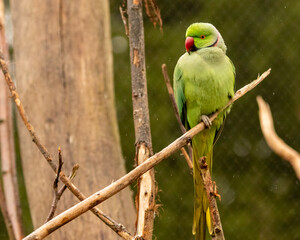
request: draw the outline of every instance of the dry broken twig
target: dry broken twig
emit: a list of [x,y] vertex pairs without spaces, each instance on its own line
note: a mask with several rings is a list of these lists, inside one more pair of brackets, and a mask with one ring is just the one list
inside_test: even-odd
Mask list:
[[[43,239],[51,233],[81,215],[95,206],[106,200],[132,183],[143,174],[155,166],[185,145],[197,134],[205,129],[203,122],[201,122],[162,150],[149,158],[130,172],[111,184],[87,198],[83,201],[70,208],[57,216],[27,236],[24,240],[35,239]],[[218,115],[232,104],[238,99],[254,88],[270,74],[271,69],[269,69],[255,80],[237,91],[232,99],[220,110],[214,113],[209,119],[214,122]]]
[[260,121],[261,129],[266,140],[270,148],[278,155],[285,160],[289,162],[292,166],[299,180],[300,178],[300,154],[295,150],[286,144],[276,133],[273,122],[272,114],[269,105],[265,102],[261,96],[257,96],[257,100],[259,108],[259,117]]
[[[162,71],[164,78],[165,82],[169,95],[172,105],[178,123],[183,134],[187,131],[186,130],[182,123],[177,106],[174,95],[174,92],[170,82],[170,79],[168,75],[166,64],[162,64]],[[189,156],[187,153],[184,147],[180,149],[190,169],[191,173],[193,172],[193,163],[191,159],[192,159],[192,149],[190,144],[188,144],[189,154]]]
[[[58,192],[58,186],[60,171],[61,173],[63,163],[62,158],[61,149],[59,146],[58,150],[59,160],[59,164],[58,169],[55,180],[54,179],[53,187],[54,193],[53,200],[52,202],[50,211],[45,222],[47,222],[51,219],[52,219],[55,213],[57,206],[59,200],[66,189],[67,188],[64,184]],[[69,177],[70,181],[71,180],[74,178],[79,167],[79,165],[77,164],[75,164]]]
[[127,14],[124,3],[123,4],[123,5],[119,7],[119,9],[121,16],[125,29],[125,33],[128,38],[129,36],[129,32],[127,20],[126,14]]
[[[147,84],[146,73],[145,52],[144,33],[142,7],[142,1],[127,0],[127,8],[129,31],[130,61],[131,71],[133,115],[135,134],[136,154],[135,161],[137,165],[141,164],[153,154],[152,147],[148,101]],[[155,182],[154,169],[152,169],[140,177],[138,181],[138,189],[136,199],[137,217],[136,238],[141,238],[145,240],[151,240],[154,220],[155,198],[156,191]]]
[[210,212],[212,225],[213,229],[212,237],[213,237],[217,240],[225,240],[224,234],[218,209],[216,201],[216,196],[218,196],[214,188],[214,184],[213,184],[208,166],[206,162],[206,157],[203,157],[199,159],[199,163],[201,174],[202,179],[206,193],[209,204],[209,208]]
[[149,17],[155,28],[157,24],[160,26],[160,30],[162,33],[163,29],[163,24],[159,8],[154,0],[144,0],[144,3],[147,16]]
[[[39,150],[47,161],[52,169],[56,173],[57,171],[57,166],[54,162],[52,157],[46,148],[41,142],[37,136],[36,132],[35,132],[33,127],[30,123],[28,119],[23,106],[16,89],[15,85],[10,76],[7,65],[3,58],[3,55],[0,51],[0,66],[4,75],[7,84],[12,95],[12,97],[16,105],[18,111],[21,117],[23,122],[28,130],[31,136],[34,143],[35,143]],[[113,225],[111,225],[111,220],[106,215],[101,217],[100,217],[102,212],[96,208],[90,209],[96,216],[107,224],[113,230],[120,236],[127,240],[133,239],[131,235],[126,231],[124,229],[124,234],[122,235],[123,227],[121,230]],[[77,193],[81,193],[79,189],[73,185],[71,181],[62,171],[60,174],[60,180],[65,183],[70,184],[66,186],[70,186],[72,184],[74,188],[69,188],[72,193],[81,201],[85,198],[83,194],[81,195]]]

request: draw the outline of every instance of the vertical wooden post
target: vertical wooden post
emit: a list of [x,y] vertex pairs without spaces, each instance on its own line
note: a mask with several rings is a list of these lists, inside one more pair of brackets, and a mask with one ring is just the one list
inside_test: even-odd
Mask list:
[[[144,35],[142,5],[142,0],[127,0],[127,6],[129,33],[130,54],[131,66],[132,92],[133,110],[134,125],[135,129],[136,151],[136,163],[139,165],[152,155],[152,147],[150,127],[147,88],[145,56]],[[136,237],[148,240],[152,239],[152,234],[154,218],[155,198],[155,186],[154,169],[151,169],[139,178],[138,184],[137,205],[137,224]]]

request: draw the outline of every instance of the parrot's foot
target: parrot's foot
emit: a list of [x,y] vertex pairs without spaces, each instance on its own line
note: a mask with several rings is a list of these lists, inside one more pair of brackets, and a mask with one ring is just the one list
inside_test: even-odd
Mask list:
[[205,127],[206,128],[210,128],[212,125],[212,123],[207,115],[202,115],[200,118],[203,123],[204,123]]
[[216,199],[217,196],[218,198],[221,202],[221,196],[222,195],[218,194],[217,186],[215,181],[213,181],[212,184],[213,184],[214,192],[212,193]]

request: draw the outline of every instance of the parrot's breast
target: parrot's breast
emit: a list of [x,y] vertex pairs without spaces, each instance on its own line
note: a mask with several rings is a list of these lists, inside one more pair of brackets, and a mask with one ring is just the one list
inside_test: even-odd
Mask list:
[[233,96],[234,76],[231,63],[229,59],[220,48],[214,47],[209,48],[204,48],[190,54],[184,54],[180,59],[178,63],[182,71],[182,77],[184,80],[184,94],[186,99],[187,113],[187,119],[191,127],[192,127],[199,123],[201,115],[209,115],[221,108],[228,102],[228,95]]

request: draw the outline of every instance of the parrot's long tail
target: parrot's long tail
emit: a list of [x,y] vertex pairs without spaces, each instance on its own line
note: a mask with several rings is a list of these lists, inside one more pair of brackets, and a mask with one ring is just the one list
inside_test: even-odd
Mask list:
[[212,166],[212,155],[213,149],[200,140],[200,136],[196,135],[193,139],[192,143],[193,149],[193,158],[194,168],[193,172],[194,176],[194,212],[193,227],[192,231],[195,236],[195,240],[205,240],[206,232],[206,225],[211,235],[212,232],[212,227],[210,214],[209,210],[207,197],[205,191],[203,183],[201,178],[199,164],[198,159],[199,161],[200,157],[206,156],[206,161],[210,170]]

